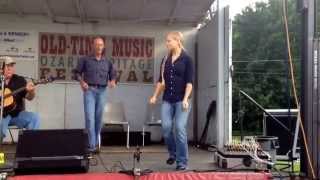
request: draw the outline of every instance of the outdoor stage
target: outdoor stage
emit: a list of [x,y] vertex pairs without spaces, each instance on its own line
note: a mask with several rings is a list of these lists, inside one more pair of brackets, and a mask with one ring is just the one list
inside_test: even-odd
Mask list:
[[[151,146],[147,146],[142,149],[141,160],[141,169],[149,169],[153,171],[153,173],[140,177],[141,180],[151,180],[155,179],[164,180],[168,180],[172,179],[176,180],[183,179],[191,180],[196,179],[224,179],[234,180],[236,179],[257,180],[270,179],[271,174],[263,172],[236,172],[236,170],[228,169],[219,169],[213,161],[214,161],[212,152],[206,151],[192,147],[189,148],[190,159],[189,164],[189,170],[184,172],[175,172],[175,165],[170,166],[166,164],[167,154],[165,147],[162,145],[153,145]],[[125,174],[117,173],[122,170],[131,170],[133,166],[133,152],[135,151],[135,147],[131,147],[128,151],[124,146],[105,146],[99,155],[95,155],[93,160],[91,160],[89,172],[84,174],[70,174],[48,175],[36,175],[14,176],[9,179],[18,180],[38,180],[42,179],[49,180],[83,180],[87,179],[94,180],[107,180],[111,179],[122,180],[127,180],[134,179],[134,177]],[[13,162],[14,158],[15,146],[9,145],[5,145],[3,146],[8,162]]]
[[[222,172],[200,173],[189,172],[181,173],[173,172],[169,173],[153,173],[149,175],[139,177],[140,180],[267,180],[271,178],[268,174],[258,173],[236,173],[228,172],[230,173]],[[89,174],[63,175],[45,175],[23,176],[17,176],[10,179],[14,180],[71,180],[127,180],[131,180],[136,179],[132,176],[116,173],[87,173]]]

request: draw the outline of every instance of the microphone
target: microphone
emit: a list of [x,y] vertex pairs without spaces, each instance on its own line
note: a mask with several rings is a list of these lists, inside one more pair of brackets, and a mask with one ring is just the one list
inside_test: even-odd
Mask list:
[[4,71],[5,63],[5,61],[4,61],[0,63],[1,67],[0,71],[0,75],[3,75]]

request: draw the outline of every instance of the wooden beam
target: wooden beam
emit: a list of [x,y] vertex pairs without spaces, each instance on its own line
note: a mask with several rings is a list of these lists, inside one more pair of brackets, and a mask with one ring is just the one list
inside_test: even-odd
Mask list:
[[168,25],[171,25],[173,22],[178,8],[181,3],[182,0],[175,0],[175,4],[170,14],[168,22]]
[[148,0],[142,0],[140,8],[140,13],[138,19],[139,20],[141,21],[142,19],[143,21],[144,9],[146,6]]
[[44,10],[45,10],[48,17],[52,22],[55,22],[55,18],[49,3],[48,0],[43,0],[43,4]]
[[85,22],[86,19],[84,7],[82,1],[83,0],[75,0],[76,2],[76,8],[80,19],[81,23]]
[[114,0],[106,0],[106,7],[107,11],[106,18],[108,21],[112,21],[113,15],[112,9],[113,1]]
[[18,16],[23,17],[24,14],[21,5],[20,7],[20,2],[19,4],[18,0],[14,0],[11,2],[13,2],[16,13]]

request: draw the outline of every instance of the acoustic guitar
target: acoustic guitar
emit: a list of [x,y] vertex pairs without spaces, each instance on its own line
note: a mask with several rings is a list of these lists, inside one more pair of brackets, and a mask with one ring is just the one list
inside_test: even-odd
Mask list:
[[[8,88],[5,88],[4,91],[3,95],[4,99],[4,103],[3,116],[4,117],[8,114],[14,110],[15,110],[16,106],[16,101],[15,103],[14,95],[15,95],[25,90],[26,88],[26,86],[19,88],[13,91]],[[41,84],[46,84],[54,81],[54,78],[50,78],[46,79],[43,79],[35,81],[34,80],[32,81],[35,86]],[[2,91],[0,88],[0,106],[1,108],[1,104],[2,96],[1,98]]]

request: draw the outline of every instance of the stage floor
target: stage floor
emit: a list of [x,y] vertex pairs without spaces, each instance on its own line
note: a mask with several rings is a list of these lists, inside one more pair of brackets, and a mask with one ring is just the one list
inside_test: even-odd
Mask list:
[[[103,146],[99,155],[94,155],[94,159],[90,160],[90,168],[89,172],[103,172],[118,171],[123,169],[132,169],[133,165],[133,154],[137,148],[132,146],[129,150],[124,146]],[[166,165],[166,159],[168,158],[168,154],[166,150],[164,145],[149,145],[141,148],[142,153],[141,156],[141,169],[150,169],[157,172],[168,172],[175,171],[175,165]],[[189,149],[189,170],[197,170],[201,171],[210,170],[218,170],[218,168],[213,162],[213,152],[203,150],[190,146]],[[15,145],[3,145],[2,149],[4,150],[7,162],[13,162],[15,154]]]
[[[89,174],[96,173],[107,173],[118,172],[122,170],[131,170],[133,166],[133,154],[137,148],[132,146],[129,150],[124,146],[103,146],[100,154],[94,156],[94,158],[90,161],[90,165]],[[164,145],[148,145],[141,149],[142,153],[141,158],[141,169],[149,169],[157,173],[170,173],[175,171],[175,165],[167,165],[165,161],[168,157],[167,151]],[[188,172],[230,172],[230,170],[222,169],[218,167],[214,162],[213,152],[211,152],[193,147],[194,146],[189,146],[189,167]],[[7,162],[11,163],[14,161],[16,145],[2,145],[2,152],[4,152]],[[272,172],[273,175],[278,176],[278,172]],[[235,169],[234,172],[238,172]],[[261,174],[265,174],[262,171]],[[251,171],[252,173],[255,171]],[[250,173],[249,171],[246,172]]]

